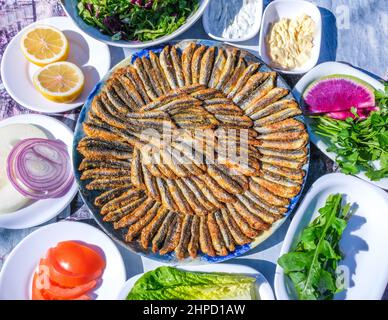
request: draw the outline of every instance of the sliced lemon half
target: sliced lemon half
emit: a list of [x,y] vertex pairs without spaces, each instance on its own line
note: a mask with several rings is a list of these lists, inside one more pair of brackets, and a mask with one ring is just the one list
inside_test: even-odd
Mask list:
[[66,60],[69,50],[69,43],[63,32],[51,26],[38,25],[27,30],[23,35],[21,39],[21,48],[24,55],[29,61],[39,66],[44,66],[54,62]]
[[69,62],[56,62],[42,68],[35,73],[33,77],[33,81],[34,85],[41,94],[48,99],[55,102],[70,102],[76,99],[82,91],[84,84],[84,76],[80,68],[74,64]]

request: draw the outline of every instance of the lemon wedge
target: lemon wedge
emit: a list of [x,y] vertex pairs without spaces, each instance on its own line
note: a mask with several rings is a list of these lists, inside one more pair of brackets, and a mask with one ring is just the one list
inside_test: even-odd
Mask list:
[[42,68],[35,73],[33,77],[33,81],[34,85],[41,94],[48,99],[55,102],[60,102],[64,103],[73,101],[79,96],[82,91],[84,84],[84,76],[79,67],[72,63],[68,62],[56,62]]
[[69,50],[69,43],[63,32],[53,27],[40,25],[42,26],[36,26],[27,30],[23,35],[21,39],[21,48],[24,55],[29,61],[39,66],[44,66],[54,62],[66,60]]

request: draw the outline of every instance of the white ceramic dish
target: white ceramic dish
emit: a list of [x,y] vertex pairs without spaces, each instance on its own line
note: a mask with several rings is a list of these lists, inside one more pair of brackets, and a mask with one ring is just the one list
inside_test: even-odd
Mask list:
[[[204,272],[216,272],[235,273],[246,274],[251,275],[256,277],[256,287],[257,293],[261,300],[275,300],[275,298],[271,286],[261,273],[250,267],[241,265],[233,264],[227,264],[222,263],[218,264],[207,265],[197,266],[187,266],[177,267],[183,270],[191,271]],[[118,296],[117,300],[125,300],[128,294],[136,282],[144,273],[142,273],[131,278],[124,284]]]
[[239,38],[231,38],[221,37],[214,34],[210,25],[209,12],[211,5],[209,5],[206,9],[202,18],[203,26],[205,31],[208,35],[210,37],[213,39],[224,42],[243,42],[248,40],[252,38],[259,32],[261,24],[263,9],[263,0],[255,0],[257,3],[257,14],[255,18],[256,19],[254,24],[251,30],[246,35],[246,36]]
[[309,15],[315,22],[316,26],[314,38],[314,46],[312,50],[310,59],[302,66],[291,70],[287,70],[276,68],[273,69],[288,74],[296,74],[305,73],[315,66],[319,58],[321,43],[322,23],[320,11],[317,6],[310,2],[299,0],[276,0],[271,2],[266,8],[263,13],[259,43],[259,54],[265,63],[272,67],[271,60],[267,54],[266,45],[266,37],[269,31],[271,24],[278,21],[283,18],[290,18],[294,19],[303,14]]
[[[82,105],[94,87],[109,70],[110,66],[110,54],[108,46],[94,39],[87,35],[80,33],[78,29],[69,17],[53,17],[38,21],[28,26],[19,32],[11,41],[6,48],[1,63],[1,74],[2,80],[7,91],[14,100],[24,107],[38,112],[47,113],[56,113],[68,111],[76,108]],[[24,56],[20,47],[20,41],[21,37],[26,30],[35,25],[49,25],[55,27],[64,32],[69,42],[70,49],[67,61],[73,62],[80,67],[85,77],[85,86],[80,96],[74,101],[70,103],[59,103],[53,102],[43,97],[35,88],[32,81],[33,74],[40,68],[29,62]]]
[[[52,199],[48,199],[36,201],[25,207],[12,213],[0,214],[0,227],[12,229],[20,229],[35,226],[43,223],[53,218],[65,209],[70,203],[76,194],[78,190],[76,181],[75,181],[67,194],[60,198]],[[8,118],[0,122],[0,127],[12,124],[30,124],[35,125],[46,132],[49,137],[60,139],[68,146],[68,150],[71,160],[72,149],[73,133],[65,124],[54,118],[42,115],[25,114],[27,115],[20,115]]]
[[55,246],[58,242],[71,240],[80,241],[96,246],[104,253],[106,262],[106,267],[102,276],[102,281],[101,286],[94,291],[96,295],[97,300],[114,300],[121,287],[125,281],[126,273],[123,260],[116,246],[110,238],[98,229],[85,223],[65,221],[48,225],[37,230],[30,234],[25,238],[15,247],[6,260],[0,274],[0,300],[31,300],[31,290],[32,278],[40,259],[46,255],[48,249]]
[[118,47],[136,49],[149,47],[158,45],[159,44],[170,41],[189,29],[193,26],[202,15],[210,0],[199,0],[200,5],[198,9],[188,18],[185,24],[171,34],[161,37],[155,40],[143,42],[121,40],[113,41],[110,35],[102,34],[99,29],[93,26],[89,25],[79,16],[77,6],[79,0],[61,0],[60,2],[63,8],[67,14],[82,31],[97,40],[105,43],[109,45]]
[[[360,78],[368,83],[376,89],[384,90],[383,84],[365,73],[346,64],[335,62],[326,62],[317,66],[301,78],[294,88],[292,92],[295,98],[301,103],[301,99],[304,91],[309,84],[318,78],[334,74],[345,74]],[[336,155],[334,152],[328,152],[327,149],[329,145],[326,140],[315,134],[310,125],[309,118],[305,116],[305,120],[308,128],[310,139],[322,152],[332,160],[335,161]],[[388,190],[388,178],[385,178],[378,181],[372,181],[362,172],[357,176],[384,189]]]
[[[358,178],[338,173],[324,175],[314,183],[306,195],[298,209],[291,223],[283,243],[280,256],[290,251],[301,232],[317,215],[317,210],[322,207],[330,194],[340,193],[345,195],[345,201],[355,204],[356,209],[348,224],[340,242],[340,247],[345,256],[344,260],[339,264],[348,283],[348,288],[334,297],[339,300],[370,299],[370,300],[381,299],[388,282],[388,257],[386,247],[388,240],[388,195],[382,190]],[[295,299],[291,284],[285,276],[281,267],[277,265],[275,276],[275,290],[277,298],[281,300]]]

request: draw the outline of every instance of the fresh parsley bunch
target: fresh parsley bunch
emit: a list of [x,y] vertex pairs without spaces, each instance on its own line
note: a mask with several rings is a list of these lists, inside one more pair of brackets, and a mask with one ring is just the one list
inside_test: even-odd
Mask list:
[[337,280],[336,271],[338,262],[343,258],[339,248],[339,242],[344,231],[347,225],[347,221],[350,215],[350,204],[342,205],[342,194],[330,195],[326,201],[325,206],[318,210],[320,215],[308,226],[304,229],[294,250],[280,257],[277,263],[283,268],[285,273],[292,281],[296,290],[299,300],[317,300],[332,299],[335,294],[343,289]]
[[313,128],[316,134],[320,135],[329,139],[330,145],[327,151],[337,153],[336,161],[344,173],[349,174],[358,174],[361,170],[366,171],[366,176],[375,181],[388,177],[388,85],[386,82],[384,91],[378,90],[375,91],[376,104],[378,110],[372,112],[368,118],[364,120],[359,119],[355,110],[352,111],[356,118],[349,118],[344,121],[340,120],[336,120],[325,116],[313,116]]

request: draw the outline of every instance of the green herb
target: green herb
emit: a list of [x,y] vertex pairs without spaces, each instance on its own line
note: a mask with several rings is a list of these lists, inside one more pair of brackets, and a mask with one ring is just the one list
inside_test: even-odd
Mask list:
[[302,300],[319,300],[332,299],[335,293],[340,292],[342,289],[337,280],[336,271],[338,262],[343,258],[339,248],[339,242],[347,224],[347,221],[350,215],[350,204],[342,205],[342,195],[337,194],[335,195],[330,195],[326,201],[325,206],[318,210],[320,215],[308,226],[304,229],[294,250],[280,257],[277,263],[283,268],[286,275],[290,278],[294,285],[299,299]]
[[241,299],[247,299],[251,300],[256,298],[255,289],[255,277],[239,274],[218,273],[214,272],[210,273],[200,272],[191,272],[165,266],[146,273],[137,281],[127,296],[127,300],[221,300],[226,299],[230,300]]
[[[336,161],[344,173],[351,174],[356,174],[362,171],[366,171],[366,176],[375,181],[383,178],[388,177],[388,85],[386,82],[384,91],[380,90],[375,90],[376,105],[379,110],[371,112],[367,119],[363,120],[356,118],[349,118],[344,121],[340,120],[336,120],[325,116],[313,116],[313,126],[315,133],[330,140],[330,145],[327,151],[337,153]],[[379,165],[377,167],[374,161],[378,161]],[[356,115],[355,110],[352,112]]]
[[80,17],[87,23],[98,28],[102,32],[106,34],[111,35],[113,40],[117,40],[121,39],[133,41],[149,41],[170,34],[182,26],[190,15],[199,8],[198,0],[138,0],[134,1],[126,0],[80,0],[78,4],[78,9]]

